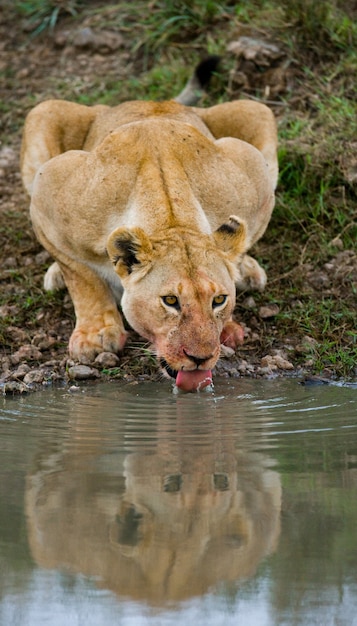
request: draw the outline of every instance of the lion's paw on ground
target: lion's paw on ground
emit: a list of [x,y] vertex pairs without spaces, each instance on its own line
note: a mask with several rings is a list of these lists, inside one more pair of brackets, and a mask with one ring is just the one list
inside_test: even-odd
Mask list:
[[225,325],[221,333],[220,340],[221,344],[234,350],[240,345],[242,345],[244,341],[244,331],[243,327],[239,324],[233,321],[228,321]]
[[116,354],[122,351],[126,342],[127,337],[127,333],[118,326],[112,325],[99,329],[90,329],[76,328],[72,334],[69,344],[69,351],[71,358],[85,364],[93,362],[97,355],[104,352],[110,352]]

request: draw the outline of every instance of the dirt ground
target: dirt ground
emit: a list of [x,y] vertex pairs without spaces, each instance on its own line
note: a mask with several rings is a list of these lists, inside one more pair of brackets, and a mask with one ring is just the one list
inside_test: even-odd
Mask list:
[[[130,77],[135,72],[136,60],[131,56],[123,34],[94,33],[87,31],[88,20],[64,23],[52,33],[35,38],[30,38],[23,23],[9,7],[0,18],[0,72],[1,126],[0,163],[0,319],[2,323],[0,338],[0,388],[5,393],[24,392],[54,383],[64,383],[76,386],[80,380],[120,379],[128,381],[162,379],[162,375],[148,347],[133,332],[123,354],[119,357],[109,354],[100,354],[95,363],[84,366],[68,360],[67,345],[74,323],[73,307],[67,293],[45,294],[42,287],[43,275],[51,260],[35,239],[28,216],[28,199],[22,187],[19,170],[19,153],[22,127],[25,115],[36,102],[52,97],[61,97],[68,92],[75,93],[77,84],[82,96],[87,80],[89,89],[94,75],[98,82],[105,74],[106,80]],[[272,302],[267,290],[267,297],[244,293],[239,299],[236,318],[244,324],[246,337],[244,345],[234,355],[227,350],[218,363],[215,374],[221,376],[241,377],[307,376],[313,371],[312,349],[315,340],[308,333],[304,336],[282,333],[276,320],[280,308]],[[316,296],[328,288],[336,299],[343,298],[346,287],[343,275],[357,272],[356,254],[353,250],[339,250],[327,267],[315,271],[307,266],[304,271],[311,273],[311,288]],[[267,242],[263,241],[261,248],[264,257],[272,253]],[[330,369],[321,372],[322,376],[332,377],[334,373]],[[274,283],[278,278],[273,269],[268,278]],[[274,84],[278,93],[281,78],[281,71]]]

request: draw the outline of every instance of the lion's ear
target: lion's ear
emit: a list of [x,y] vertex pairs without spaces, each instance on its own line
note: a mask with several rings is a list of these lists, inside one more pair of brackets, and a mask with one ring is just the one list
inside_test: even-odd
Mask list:
[[124,278],[131,274],[135,271],[141,269],[149,264],[152,258],[152,245],[149,238],[141,228],[137,227],[132,228],[120,227],[113,231],[110,235],[107,242],[107,251],[110,258],[115,267],[116,271],[121,278]]
[[249,248],[249,244],[247,234],[247,230],[245,222],[235,216],[230,216],[228,222],[221,225],[214,233],[214,238],[218,247],[226,253],[230,258],[233,261],[240,255],[246,252]]

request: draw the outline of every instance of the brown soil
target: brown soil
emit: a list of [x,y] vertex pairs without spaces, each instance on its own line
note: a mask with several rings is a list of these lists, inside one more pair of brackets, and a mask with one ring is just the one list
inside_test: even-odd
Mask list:
[[[2,322],[0,338],[0,387],[5,393],[29,391],[54,382],[73,384],[72,380],[114,378],[129,380],[162,379],[161,374],[155,361],[143,342],[133,332],[123,355],[119,358],[113,355],[101,355],[97,362],[83,369],[68,360],[67,343],[74,324],[73,308],[67,293],[45,294],[42,287],[43,276],[50,260],[34,237],[28,215],[28,199],[22,187],[19,171],[19,151],[24,117],[34,104],[50,97],[75,97],[76,89],[83,95],[87,83],[89,92],[95,78],[96,87],[104,75],[107,82],[130,77],[136,72],[137,59],[130,55],[130,47],[123,34],[95,31],[95,19],[91,21],[83,14],[78,21],[68,20],[51,32],[32,39],[10,5],[6,5],[0,20],[1,137],[0,154],[0,318]],[[287,374],[304,376],[314,364],[310,357],[315,339],[310,336],[296,336],[282,333],[276,318],[280,308],[270,300],[268,291],[267,296],[243,294],[238,301],[237,318],[245,324],[246,342],[236,354],[224,354],[217,366],[216,375],[237,377],[242,376],[268,377]],[[300,272],[310,273],[310,288],[315,295],[328,289],[336,299],[343,298],[347,286],[343,279],[344,272],[357,271],[356,255],[351,251],[340,251],[327,265],[316,270],[310,266],[300,266]],[[234,97],[234,90],[254,88],[260,76],[250,67],[240,67],[228,86]],[[275,75],[271,97],[275,98],[293,76],[293,68],[284,74],[278,61],[274,56]],[[269,258],[274,252],[274,245],[263,239],[259,249],[263,258]],[[86,36],[88,24],[92,25],[97,36],[84,43],[79,40]],[[272,284],[281,279],[271,263],[269,278]],[[291,306],[301,307],[297,297]],[[333,371],[323,373],[332,376]]]

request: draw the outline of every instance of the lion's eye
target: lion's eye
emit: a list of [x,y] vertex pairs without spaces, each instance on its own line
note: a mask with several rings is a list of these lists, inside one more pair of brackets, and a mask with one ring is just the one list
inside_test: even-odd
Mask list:
[[226,302],[227,298],[227,295],[221,294],[214,297],[212,303],[212,307],[214,308],[222,306]]
[[179,301],[177,297],[173,295],[162,296],[162,300],[165,305],[177,309],[175,310],[179,310],[180,308],[180,306]]

